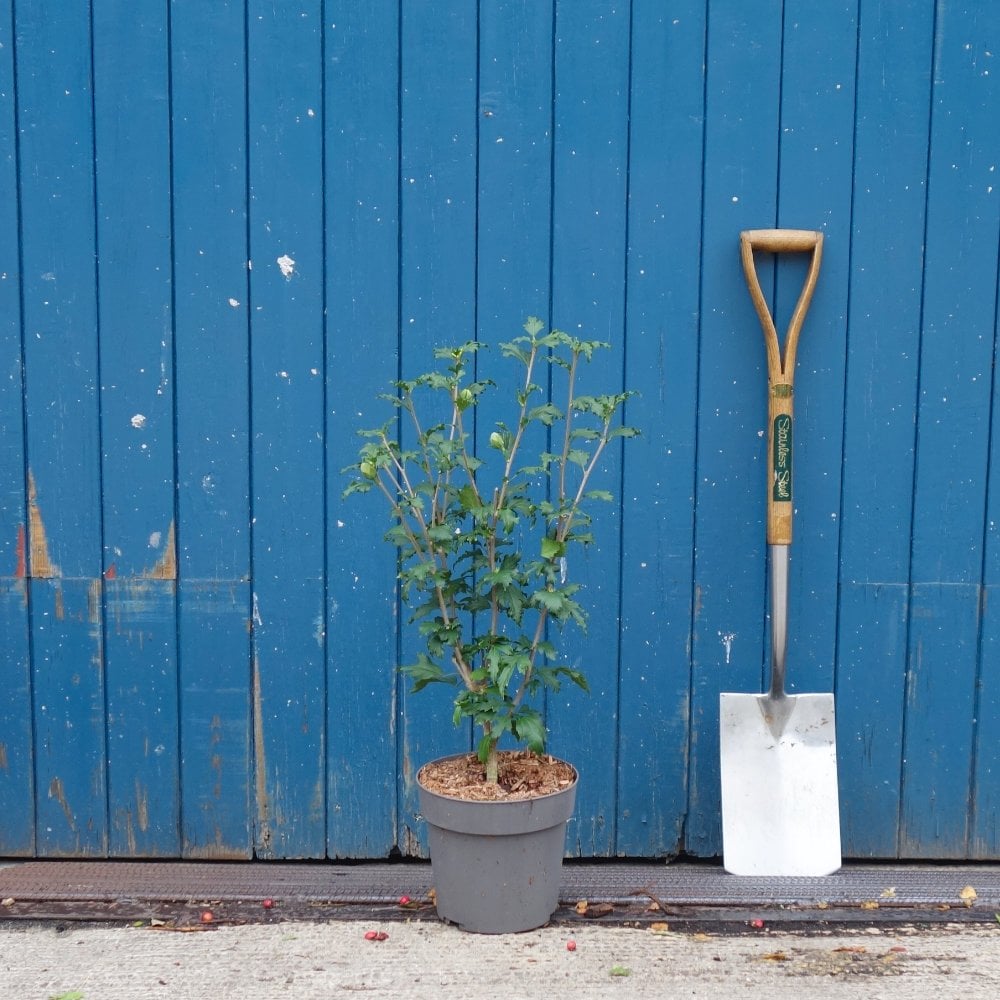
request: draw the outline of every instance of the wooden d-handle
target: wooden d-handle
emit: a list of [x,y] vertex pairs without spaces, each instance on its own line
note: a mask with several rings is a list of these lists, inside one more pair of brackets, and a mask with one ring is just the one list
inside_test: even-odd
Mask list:
[[[793,386],[795,359],[800,331],[816,285],[822,255],[823,233],[814,231],[782,229],[743,231],[740,237],[742,262],[748,289],[764,333],[768,367],[769,400],[767,538],[768,544],[789,545],[792,539],[792,450]],[[789,324],[782,353],[773,319],[761,289],[754,261],[754,250],[772,253],[811,252],[812,257],[808,273]]]

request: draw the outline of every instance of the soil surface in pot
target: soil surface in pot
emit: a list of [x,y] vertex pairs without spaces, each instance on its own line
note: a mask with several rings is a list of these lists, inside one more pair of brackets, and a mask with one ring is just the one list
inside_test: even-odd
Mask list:
[[427,790],[440,795],[475,801],[505,801],[531,799],[561,791],[573,784],[577,777],[575,769],[567,763],[547,755],[537,755],[527,751],[501,751],[499,755],[498,785],[486,784],[484,766],[473,753],[464,756],[432,761],[421,768],[418,775],[419,783]]

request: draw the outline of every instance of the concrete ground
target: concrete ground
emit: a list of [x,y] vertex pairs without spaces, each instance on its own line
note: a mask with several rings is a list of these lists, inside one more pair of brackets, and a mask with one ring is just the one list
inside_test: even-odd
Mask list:
[[[866,998],[957,1000],[1000,996],[1000,924],[960,924],[865,926],[844,930],[751,928],[740,934],[672,930],[658,922],[640,927],[560,924],[524,934],[493,937],[471,935],[429,919],[373,924],[360,921],[297,921],[228,926],[164,927],[9,921],[0,925],[0,997],[11,1000],[189,1000],[270,1000],[285,997],[307,1000],[355,994],[390,998],[552,998],[629,997],[796,1000]],[[369,929],[388,934],[384,941],[366,941]]]

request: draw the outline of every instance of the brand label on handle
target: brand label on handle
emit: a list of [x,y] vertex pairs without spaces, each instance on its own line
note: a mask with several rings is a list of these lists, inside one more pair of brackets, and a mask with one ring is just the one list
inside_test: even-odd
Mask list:
[[773,429],[773,461],[774,477],[772,499],[776,502],[790,502],[792,498],[792,468],[791,464],[792,434],[792,422],[789,414],[780,414],[774,418]]

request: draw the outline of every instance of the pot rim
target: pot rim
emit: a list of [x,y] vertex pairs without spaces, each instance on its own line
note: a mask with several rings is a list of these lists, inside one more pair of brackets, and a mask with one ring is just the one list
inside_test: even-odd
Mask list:
[[575,788],[579,781],[580,773],[574,765],[560,757],[550,754],[545,755],[571,768],[573,772],[573,779],[568,785],[553,792],[516,799],[469,799],[456,795],[451,795],[428,788],[421,780],[421,775],[426,767],[437,762],[465,758],[476,755],[473,750],[460,753],[443,755],[426,761],[417,771],[416,780],[422,792],[449,801],[467,803],[485,807],[490,806],[499,807],[523,804],[527,802],[540,802],[565,794]]

